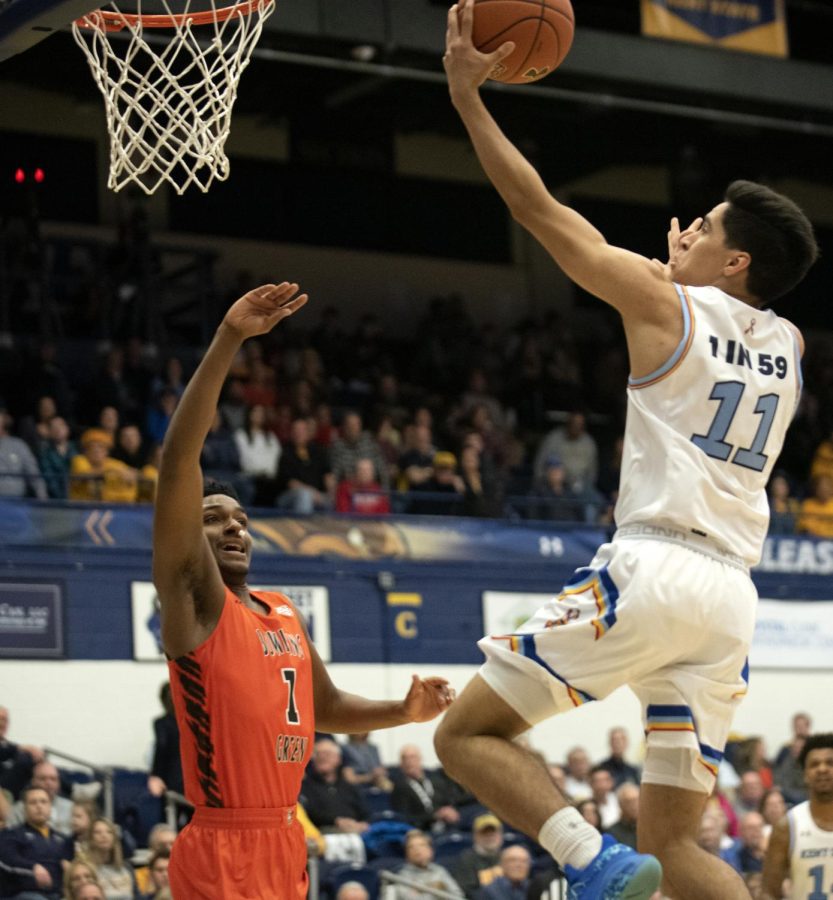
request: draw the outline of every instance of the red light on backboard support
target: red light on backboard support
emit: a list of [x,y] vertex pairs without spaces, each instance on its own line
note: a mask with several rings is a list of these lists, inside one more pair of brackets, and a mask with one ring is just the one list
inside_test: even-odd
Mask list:
[[39,167],[34,170],[34,181],[37,183],[43,183],[45,179],[45,171]]
[[16,183],[21,184],[25,182],[26,178],[25,171],[21,168],[16,168],[14,175],[14,179]]

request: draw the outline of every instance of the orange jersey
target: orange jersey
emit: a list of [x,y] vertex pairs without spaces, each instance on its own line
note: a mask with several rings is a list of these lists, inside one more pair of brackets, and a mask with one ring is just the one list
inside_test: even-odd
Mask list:
[[262,592],[252,595],[269,605],[260,612],[250,610],[227,587],[223,610],[213,633],[191,653],[168,662],[171,686],[179,732],[185,794],[195,806],[258,809],[295,806],[306,764],[311,753],[314,733],[313,677],[309,647],[296,609],[283,594]]

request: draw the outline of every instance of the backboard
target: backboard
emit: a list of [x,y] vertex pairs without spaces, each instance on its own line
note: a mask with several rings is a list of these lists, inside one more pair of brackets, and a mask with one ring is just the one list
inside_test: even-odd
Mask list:
[[54,32],[67,27],[72,21],[96,8],[99,4],[94,0],[0,0],[0,62],[28,49]]

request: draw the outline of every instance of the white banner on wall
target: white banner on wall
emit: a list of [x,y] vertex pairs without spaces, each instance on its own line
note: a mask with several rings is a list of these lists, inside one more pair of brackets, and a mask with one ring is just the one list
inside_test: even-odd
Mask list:
[[[154,586],[151,582],[135,581],[131,583],[131,593],[134,659],[142,661],[158,661],[166,659],[161,647],[161,640],[158,597]],[[324,662],[331,661],[331,654],[328,589],[321,586],[295,585],[260,585],[250,587],[254,591],[280,592],[289,597],[302,615],[319,654]]]
[[542,605],[556,595],[545,593],[524,593],[493,591],[484,591],[482,595],[484,634],[489,635],[496,635],[513,633],[519,626],[533,615]]
[[[797,669],[833,669],[833,602],[781,601],[761,599],[758,604],[755,634],[750,654],[751,667]],[[525,593],[486,591],[482,594],[484,633],[490,635],[512,633],[554,595],[542,593]]]
[[750,666],[757,667],[803,669],[833,669],[833,602],[826,601],[810,602],[761,599],[758,604],[755,634],[750,654]]

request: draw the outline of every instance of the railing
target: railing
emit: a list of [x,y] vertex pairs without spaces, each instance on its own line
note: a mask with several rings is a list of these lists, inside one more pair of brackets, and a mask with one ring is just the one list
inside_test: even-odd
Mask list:
[[[427,886],[410,880],[387,870],[383,870],[378,874],[381,882],[380,900],[387,900],[385,890],[388,886],[398,885],[444,900],[460,900],[460,895],[449,893],[440,889]],[[554,878],[543,895],[541,895],[541,900],[566,900],[568,887],[567,882],[560,878]],[[310,892],[309,896],[310,900],[318,897]]]
[[309,880],[307,900],[319,900],[320,892],[320,868],[319,845],[314,839],[307,839],[307,869]]
[[438,898],[438,900],[460,900],[461,894],[454,894],[410,880],[387,870],[383,870],[379,872],[379,876],[381,883],[380,900],[387,900],[385,893],[385,888],[392,885],[397,885],[408,888],[422,895],[425,894]]
[[114,781],[113,768],[109,766],[101,766],[53,748],[45,747],[44,752],[47,756],[56,757],[60,759],[91,770],[94,776],[102,782],[102,807],[104,816],[114,822]]
[[564,878],[554,878],[550,883],[545,891],[541,896],[541,900],[565,900],[568,896],[568,884]]
[[[611,505],[601,497],[573,498],[551,498],[532,495],[510,494],[499,499],[486,499],[485,509],[473,510],[464,496],[454,493],[415,491],[389,491],[380,493],[388,497],[392,515],[421,515],[451,517],[482,517],[515,521],[532,521],[554,523],[560,526],[577,527],[592,525],[604,527],[611,525]],[[821,514],[804,514],[798,508],[788,513],[771,513],[769,534],[779,536],[799,535],[827,537],[829,528],[833,527],[833,516]],[[3,493],[3,482],[14,479],[23,482],[44,481],[47,486],[60,484],[64,488],[68,482],[95,482],[97,490],[104,483],[104,476],[87,474],[62,476],[58,473],[32,474],[0,469],[0,498],[11,495]],[[253,513],[280,516],[304,516],[288,509],[271,506],[252,507],[249,498],[253,493],[254,480],[246,474],[223,472],[221,480],[232,480],[244,505]],[[154,481],[137,474],[140,499],[127,505],[150,503],[150,495]],[[810,531],[802,520],[803,515],[822,531]],[[91,498],[83,500],[69,500],[70,503],[107,502]],[[66,501],[67,497],[50,497],[57,502]],[[207,476],[217,477],[210,471],[205,471]]]
[[191,810],[195,807],[188,799],[178,792],[170,790],[166,790],[164,795],[165,801],[165,814],[166,822],[174,831],[178,830],[178,824],[179,813],[181,809],[187,809]]

